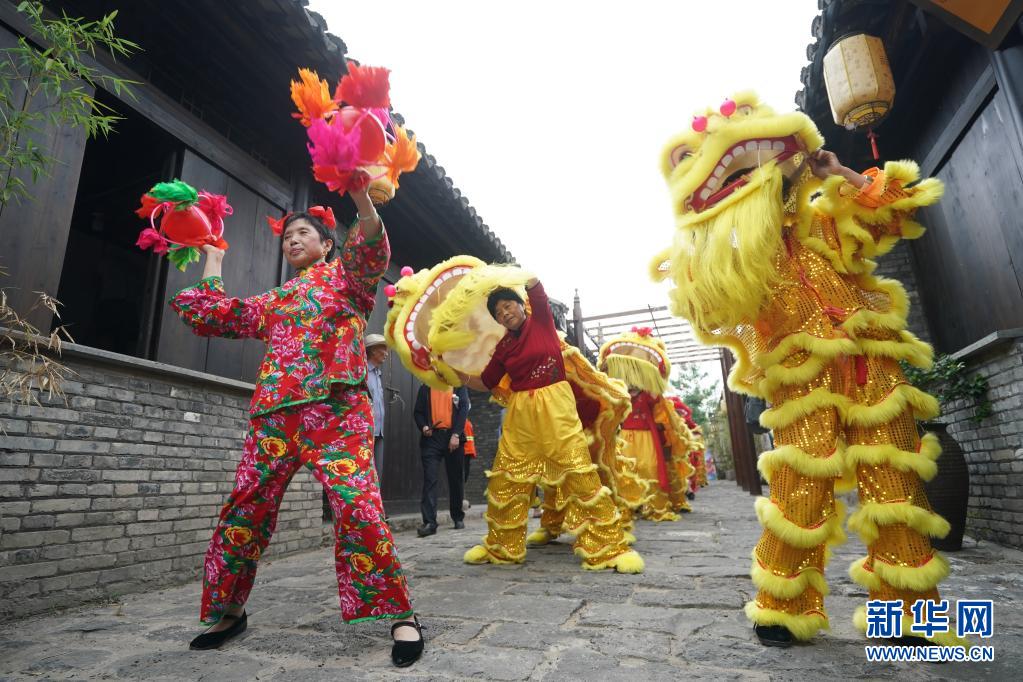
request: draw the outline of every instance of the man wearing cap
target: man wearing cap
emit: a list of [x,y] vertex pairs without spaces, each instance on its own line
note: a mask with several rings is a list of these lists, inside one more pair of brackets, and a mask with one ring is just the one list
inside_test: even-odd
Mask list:
[[[365,345],[367,356],[367,387],[372,400],[372,408],[374,420],[373,432],[374,438],[374,463],[379,483],[382,480],[384,447],[383,442],[385,410],[384,390],[382,376],[382,366],[388,355],[388,350],[384,336],[377,334],[368,334],[365,338]],[[380,484],[382,491],[382,481]]]

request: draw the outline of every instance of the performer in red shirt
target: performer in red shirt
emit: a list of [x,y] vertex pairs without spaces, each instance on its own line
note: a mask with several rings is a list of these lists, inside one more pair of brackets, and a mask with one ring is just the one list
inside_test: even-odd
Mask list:
[[576,535],[575,552],[583,559],[582,568],[593,570],[612,568],[624,573],[639,573],[644,567],[642,558],[626,544],[621,516],[607,487],[602,486],[591,458],[571,386],[567,381],[560,342],[546,294],[535,277],[526,284],[531,313],[527,313],[522,299],[513,289],[496,289],[488,298],[489,313],[507,330],[479,379],[460,374],[461,381],[478,390],[491,390],[508,374],[512,392],[503,424],[502,434],[488,484],[488,536],[464,555],[467,563],[519,563],[525,559],[527,515],[535,485],[539,484],[555,492],[554,508],[565,511],[564,532]]

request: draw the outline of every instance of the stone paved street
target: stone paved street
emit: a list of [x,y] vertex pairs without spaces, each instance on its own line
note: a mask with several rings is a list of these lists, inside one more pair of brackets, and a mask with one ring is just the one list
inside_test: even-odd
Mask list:
[[864,593],[845,576],[847,563],[863,549],[855,539],[837,552],[828,573],[834,587],[828,601],[833,629],[810,644],[787,650],[765,649],[755,642],[740,607],[750,596],[748,557],[758,533],[750,498],[731,482],[717,482],[697,496],[694,513],[675,524],[640,523],[636,548],[645,554],[648,571],[638,576],[582,572],[565,543],[532,550],[525,565],[510,567],[477,567],[461,564],[461,554],[482,534],[482,520],[474,515],[467,530],[455,532],[447,525],[434,537],[420,540],[410,529],[397,533],[397,543],[410,577],[417,609],[428,628],[426,655],[416,666],[403,672],[390,667],[387,623],[346,626],[339,621],[330,550],[326,548],[265,563],[249,603],[249,631],[218,652],[190,652],[186,644],[197,631],[198,583],[125,597],[120,603],[105,604],[6,623],[0,630],[0,679],[262,680],[479,679],[509,680],[846,679],[1016,679],[1023,666],[1023,553],[971,541],[963,551],[949,555],[954,571],[943,592],[946,598],[994,598],[995,610],[994,663],[935,664],[876,664],[865,662],[864,639],[852,629],[850,615]]

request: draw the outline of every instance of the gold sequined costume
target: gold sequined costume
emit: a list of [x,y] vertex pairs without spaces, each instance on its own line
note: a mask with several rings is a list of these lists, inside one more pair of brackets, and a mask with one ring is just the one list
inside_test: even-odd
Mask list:
[[[770,484],[770,498],[758,498],[755,509],[765,532],[753,551],[752,578],[759,591],[745,611],[754,624],[785,626],[798,639],[808,639],[829,622],[823,603],[828,590],[823,575],[829,545],[843,541],[842,506],[833,496],[837,484],[858,487],[859,507],[848,524],[861,535],[869,554],[851,565],[851,577],[869,590],[870,599],[903,599],[907,613],[917,599],[938,599],[937,585],[948,573],[948,562],[931,548],[929,537],[943,537],[949,525],[930,508],[921,482],[934,475],[939,448],[933,435],[919,436],[915,420],[938,414],[936,400],[906,383],[899,360],[926,367],[931,361],[932,349],[906,331],[907,297],[900,283],[873,276],[874,257],[889,251],[899,238],[918,238],[925,230],[911,219],[914,210],[939,200],[943,186],[935,179],[918,180],[918,167],[910,161],[892,162],[866,173],[871,180],[858,191],[836,175],[822,182],[811,175],[805,159],[824,144],[812,121],[802,113],[776,114],[750,94],[742,94],[694,119],[693,126],[670,141],[662,160],[676,213],[674,246],[659,254],[651,268],[656,279],[670,278],[672,312],[690,320],[700,341],[729,348],[738,359],[728,383],[735,390],[766,399],[773,406],[762,415],[762,423],[773,430],[776,448],[762,455],[758,467]],[[866,625],[862,606],[853,619],[861,629]]]
[[676,414],[673,403],[664,396],[671,367],[664,342],[653,336],[650,328],[635,328],[606,342],[600,349],[599,367],[610,376],[624,382],[629,388],[633,410],[622,425],[623,456],[635,461],[638,474],[649,485],[650,497],[640,511],[641,517],[656,521],[675,521],[679,519],[678,511],[692,511],[685,493],[694,470],[689,461],[689,454],[695,444],[695,440],[685,423]]

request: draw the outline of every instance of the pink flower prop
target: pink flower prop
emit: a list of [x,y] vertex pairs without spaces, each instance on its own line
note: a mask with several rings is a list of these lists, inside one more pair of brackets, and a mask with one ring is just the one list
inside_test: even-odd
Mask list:
[[136,244],[139,248],[144,249],[151,248],[153,252],[159,255],[163,255],[169,251],[169,244],[167,240],[155,230],[151,228],[145,228],[140,233]]
[[333,167],[340,171],[352,171],[368,160],[359,158],[359,149],[361,133],[357,126],[346,131],[339,118],[335,118],[336,124],[331,124],[319,119],[312,121],[307,131],[310,142],[307,146],[314,165],[319,166]]

